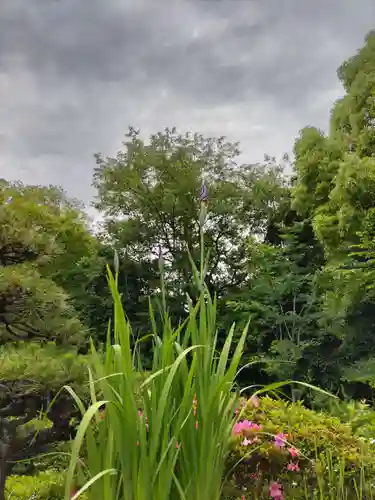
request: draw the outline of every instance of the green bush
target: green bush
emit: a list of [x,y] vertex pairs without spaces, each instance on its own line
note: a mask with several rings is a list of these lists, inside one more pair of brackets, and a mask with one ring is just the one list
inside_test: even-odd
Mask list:
[[[66,474],[52,470],[43,472],[35,476],[19,476],[13,475],[8,477],[6,484],[6,500],[60,500],[64,499],[65,475]],[[79,499],[85,500],[87,498],[84,493]]]
[[[285,401],[264,397],[255,405],[249,400],[238,415],[238,422],[247,421],[253,425],[233,437],[232,451],[228,461],[228,473],[235,488],[246,489],[253,491],[257,490],[261,499],[261,494],[272,481],[278,481],[283,484],[297,483],[310,491],[314,491],[318,485],[320,478],[328,475],[328,469],[334,472],[352,486],[354,480],[358,483],[360,470],[365,471],[367,479],[375,479],[375,456],[370,447],[364,440],[354,434],[350,424],[341,422],[338,418],[304,408],[301,403],[292,404]],[[293,498],[299,498],[295,491]],[[262,427],[257,429],[254,424]],[[281,434],[285,435],[277,438]]]
[[6,484],[7,500],[28,500],[32,499],[43,500],[59,500],[63,499],[64,493],[64,475],[53,471],[47,471],[34,476],[19,476],[13,475],[8,478]]

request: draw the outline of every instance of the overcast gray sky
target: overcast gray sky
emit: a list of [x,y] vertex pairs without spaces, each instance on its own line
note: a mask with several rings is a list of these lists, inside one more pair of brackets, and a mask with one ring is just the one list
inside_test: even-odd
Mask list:
[[326,129],[332,102],[343,93],[335,72],[339,64],[362,45],[365,34],[375,27],[375,0],[31,0],[0,0],[0,177],[32,183],[63,185],[71,195],[90,203],[93,192],[90,186],[95,152],[111,155],[119,149],[128,125],[140,127],[144,136],[175,124],[182,132],[189,130],[211,135],[225,135],[230,139],[241,142],[244,160],[249,162],[262,161],[264,152],[278,156],[291,150],[299,129],[310,124]]

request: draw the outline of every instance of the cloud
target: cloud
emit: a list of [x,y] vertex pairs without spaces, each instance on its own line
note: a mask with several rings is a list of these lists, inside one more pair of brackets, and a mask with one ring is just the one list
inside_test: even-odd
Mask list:
[[99,151],[111,156],[119,147],[129,124],[140,127],[144,135],[175,125],[182,131],[191,130],[211,135],[227,135],[230,139],[241,142],[244,161],[260,161],[265,152],[277,155],[292,149],[293,140],[301,127],[311,124],[327,128],[331,103],[343,92],[335,73],[339,64],[363,44],[364,35],[375,25],[375,5],[373,0],[362,0],[358,3],[347,0],[301,0],[185,0],[0,0],[0,177],[44,184],[53,183],[62,184],[70,194],[89,202],[93,194],[90,185],[94,163],[92,154]]

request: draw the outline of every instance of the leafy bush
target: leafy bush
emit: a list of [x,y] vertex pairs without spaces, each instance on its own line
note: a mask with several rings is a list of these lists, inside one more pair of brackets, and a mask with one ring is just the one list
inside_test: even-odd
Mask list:
[[374,444],[375,428],[375,412],[367,402],[363,401],[358,401],[352,400],[350,401],[339,401],[329,407],[329,413],[338,418],[343,422],[348,423],[351,427],[353,434],[362,438]]
[[49,471],[40,474],[36,476],[19,476],[13,475],[8,477],[6,484],[7,500],[28,500],[32,499],[43,500],[59,500],[63,499],[64,491],[64,476],[60,473]]
[[[8,477],[6,484],[6,500],[60,500],[64,499],[65,474],[52,470],[41,473],[35,476],[21,476],[13,475]],[[84,493],[79,499],[85,500],[87,498]]]
[[[265,397],[254,402],[250,401],[245,403],[238,417],[240,424],[233,428],[233,446],[228,465],[228,472],[235,487],[261,491],[273,481],[279,481],[283,484],[297,483],[312,492],[318,485],[321,475],[328,475],[328,468],[346,479],[345,483],[353,486],[353,481],[359,481],[360,471],[364,470],[368,479],[375,478],[375,457],[366,441],[354,435],[350,423],[341,423],[338,418],[304,408],[301,403],[292,403]],[[292,498],[299,498],[295,491]]]

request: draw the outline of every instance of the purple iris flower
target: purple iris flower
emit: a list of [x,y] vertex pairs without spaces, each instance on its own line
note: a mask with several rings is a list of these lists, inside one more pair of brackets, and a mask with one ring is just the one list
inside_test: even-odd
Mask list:
[[13,198],[12,196],[9,196],[6,202],[6,204],[12,203],[11,202]]
[[201,188],[200,199],[200,201],[205,202],[209,201],[208,200],[208,190],[206,185],[203,181]]

